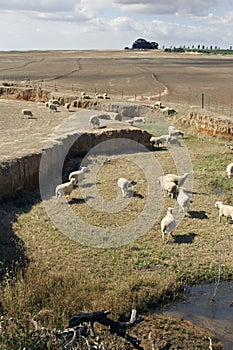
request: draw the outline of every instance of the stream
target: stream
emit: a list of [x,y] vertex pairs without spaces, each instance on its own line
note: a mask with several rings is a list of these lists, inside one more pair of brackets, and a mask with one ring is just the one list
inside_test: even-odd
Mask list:
[[[206,284],[191,287],[187,287],[184,293],[184,296],[182,300],[160,310],[163,315],[191,321],[198,326],[206,329],[212,332],[223,344],[223,350],[233,350],[233,282],[222,282],[216,287],[216,283]],[[216,290],[214,301],[213,297]]]

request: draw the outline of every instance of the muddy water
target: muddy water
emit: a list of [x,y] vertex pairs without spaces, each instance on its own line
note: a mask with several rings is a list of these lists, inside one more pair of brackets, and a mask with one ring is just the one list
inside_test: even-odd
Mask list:
[[[215,283],[211,284],[205,284],[198,286],[186,288],[183,300],[163,309],[162,312],[164,315],[178,318],[182,318],[193,322],[193,323],[210,331],[217,336],[219,340],[223,343],[223,350],[233,350],[233,282],[223,282],[218,285],[217,289]],[[217,290],[215,298],[213,299],[215,289]]]

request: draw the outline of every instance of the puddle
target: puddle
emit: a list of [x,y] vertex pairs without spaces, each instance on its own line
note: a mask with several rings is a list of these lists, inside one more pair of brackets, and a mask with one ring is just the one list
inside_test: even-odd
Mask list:
[[162,314],[166,316],[169,316],[191,321],[198,326],[206,329],[212,332],[223,344],[223,350],[233,350],[233,282],[223,282],[218,285],[216,296],[212,301],[216,285],[215,283],[209,284],[205,284],[193,287],[186,288],[183,300],[163,309]]

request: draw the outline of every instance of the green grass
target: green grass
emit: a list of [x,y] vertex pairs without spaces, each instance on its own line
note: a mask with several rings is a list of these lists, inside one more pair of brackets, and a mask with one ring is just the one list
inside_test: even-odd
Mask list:
[[[192,160],[194,184],[190,215],[183,220],[174,232],[175,240],[165,244],[161,241],[160,222],[166,211],[166,206],[174,204],[173,200],[167,199],[163,212],[156,220],[154,226],[140,238],[129,244],[121,247],[105,249],[87,247],[69,239],[59,231],[49,219],[42,203],[35,201],[31,208],[23,201],[20,210],[16,201],[9,203],[10,213],[12,219],[10,224],[15,234],[25,243],[27,256],[30,261],[25,271],[19,271],[15,279],[6,279],[0,288],[1,305],[5,316],[17,319],[24,325],[28,323],[29,315],[35,315],[44,310],[49,310],[39,324],[51,327],[65,327],[70,316],[79,311],[91,311],[105,308],[111,310],[113,317],[122,314],[128,315],[132,307],[144,312],[159,305],[169,302],[177,297],[185,285],[216,281],[218,273],[218,254],[221,253],[221,279],[232,279],[232,224],[218,223],[218,211],[213,207],[216,200],[232,203],[232,180],[227,178],[225,174],[226,166],[233,156],[227,152],[221,140],[204,138],[198,138],[193,135],[186,135],[184,141]],[[116,193],[111,191],[112,183],[124,170],[124,158],[100,169],[97,179],[110,179],[107,185],[103,186],[104,181],[99,181],[98,191],[107,200],[115,199]],[[117,214],[117,221],[127,222],[143,209],[144,200],[133,197],[126,210]],[[88,203],[82,202],[71,206],[75,213],[93,225],[93,208],[89,208]],[[153,153],[167,173],[175,171],[175,165],[167,150]],[[142,172],[133,164],[127,163],[127,174],[136,176],[139,183],[137,189],[146,196],[146,181]],[[113,226],[116,221],[115,215],[99,213],[96,222],[100,227]],[[71,196],[77,198],[81,196],[78,188]],[[153,126],[149,129],[153,133]]]

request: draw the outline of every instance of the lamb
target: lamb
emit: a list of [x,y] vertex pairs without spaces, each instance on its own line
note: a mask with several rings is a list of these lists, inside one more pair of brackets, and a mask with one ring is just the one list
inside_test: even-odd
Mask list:
[[169,136],[172,136],[170,137],[175,136],[173,137],[182,136],[183,138],[184,134],[183,132],[179,130],[174,128],[174,126],[169,126],[168,128]]
[[124,178],[119,178],[117,182],[117,185],[121,191],[123,198],[130,197],[133,195],[133,191],[132,187],[137,184],[137,182],[133,180],[130,181]]
[[161,221],[161,230],[163,242],[165,241],[165,234],[167,234],[167,242],[168,242],[170,235],[171,237],[176,227],[176,222],[173,215],[173,209],[175,209],[170,207],[168,208],[167,209],[167,214]]
[[71,193],[75,186],[76,180],[73,178],[68,182],[60,184],[56,187],[55,194],[57,199],[64,195],[65,196],[70,196]]
[[89,119],[89,126],[92,128],[97,128],[95,127],[99,128],[100,126],[100,121],[97,115],[92,115]]
[[178,192],[177,201],[177,202],[179,206],[179,211],[183,211],[183,214],[184,212],[186,216],[187,214],[189,209],[190,203],[190,199],[188,195],[185,192],[183,187],[180,187]]
[[33,115],[32,111],[28,109],[22,109],[22,111],[21,112],[23,117],[26,116],[28,116],[28,118],[32,117]]
[[183,185],[189,174],[190,173],[184,173],[184,174],[180,176],[178,175],[173,174],[169,174],[165,175],[165,179],[168,181],[174,182],[175,184],[181,186],[179,187],[183,186]]
[[233,176],[233,163],[231,163],[227,165],[226,169],[226,173],[228,178],[232,178]]
[[141,117],[135,117],[133,118],[134,122],[139,123],[143,123],[144,124],[145,123],[145,119]]
[[158,137],[151,136],[153,137],[150,138],[150,142],[154,148],[156,146],[159,147],[159,145],[165,145],[167,144],[169,139],[169,135],[162,135]]
[[82,181],[84,174],[87,170],[87,167],[81,167],[79,170],[72,172],[69,174],[69,180],[74,179],[75,179],[75,184],[77,185],[79,180],[79,182]]
[[166,179],[165,176],[162,175],[158,177],[157,183],[160,184],[164,198],[166,196],[166,192],[171,198],[176,198],[177,196],[178,191],[178,187],[176,183],[172,181]]
[[223,202],[219,201],[217,201],[216,200],[215,207],[219,209],[219,221],[221,224],[221,218],[222,216],[226,216],[227,217],[227,221],[228,221],[228,217],[231,217],[231,220],[233,220],[233,206],[228,205],[224,205]]

